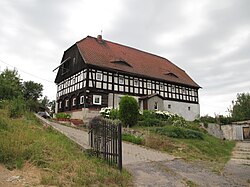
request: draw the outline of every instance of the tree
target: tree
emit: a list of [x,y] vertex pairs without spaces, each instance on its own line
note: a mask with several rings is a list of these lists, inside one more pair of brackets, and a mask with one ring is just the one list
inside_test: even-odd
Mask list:
[[139,115],[139,107],[137,102],[135,98],[129,96],[125,96],[123,97],[122,97],[120,102],[119,105],[119,116],[120,120],[124,123],[124,125],[128,126],[132,126],[136,124],[137,124]]
[[30,100],[37,101],[38,98],[42,96],[43,86],[42,84],[33,82],[34,81],[27,81],[23,83],[23,93],[24,97],[26,100]]
[[236,101],[232,101],[232,105],[233,105],[231,112],[231,117],[232,115],[233,120],[237,121],[246,120],[250,119],[250,94],[248,93],[241,93],[237,94],[237,98]]
[[0,75],[0,100],[5,100],[3,99],[11,100],[15,98],[22,97],[22,85],[20,77],[18,74],[19,73],[15,70],[13,70],[5,69]]

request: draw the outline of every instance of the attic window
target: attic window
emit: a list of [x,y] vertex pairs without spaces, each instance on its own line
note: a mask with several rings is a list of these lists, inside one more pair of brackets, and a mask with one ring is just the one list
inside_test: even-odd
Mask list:
[[168,73],[164,74],[172,77],[179,78],[177,75],[171,72],[166,72]]
[[120,59],[118,60],[113,60],[109,62],[116,64],[123,65],[127,66],[132,67],[129,63],[124,60]]

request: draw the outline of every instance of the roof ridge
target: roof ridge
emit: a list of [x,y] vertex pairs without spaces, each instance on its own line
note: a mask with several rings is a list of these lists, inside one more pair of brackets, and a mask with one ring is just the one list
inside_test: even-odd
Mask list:
[[[113,43],[113,44],[129,48],[134,50],[139,51],[143,53],[147,53],[146,54],[154,56],[162,59],[165,60],[169,61],[169,62],[177,67],[173,62],[166,58],[152,53],[145,51],[144,51],[141,49],[140,49],[126,45],[118,43],[119,42],[114,42],[109,40],[103,39],[105,42]],[[88,36],[77,42],[80,42],[85,39],[89,37],[90,38],[97,39],[97,38],[89,35]]]
[[[173,62],[166,58],[152,53],[145,51],[144,51],[140,49],[138,49],[134,47],[132,47],[125,45],[115,42],[104,39],[102,39],[106,42],[113,43],[113,44],[121,46],[132,49],[133,50],[134,50],[150,55],[154,56],[158,58],[160,58],[164,60],[166,60],[177,68],[184,72],[186,71],[184,70],[178,66],[173,63]],[[89,35],[88,36],[82,39],[75,43],[79,43],[87,38],[90,38],[98,40],[96,39],[98,38]]]

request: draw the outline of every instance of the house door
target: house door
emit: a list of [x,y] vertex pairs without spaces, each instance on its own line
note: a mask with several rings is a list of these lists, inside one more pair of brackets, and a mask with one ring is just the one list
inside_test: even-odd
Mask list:
[[243,138],[246,139],[250,139],[250,127],[243,127]]

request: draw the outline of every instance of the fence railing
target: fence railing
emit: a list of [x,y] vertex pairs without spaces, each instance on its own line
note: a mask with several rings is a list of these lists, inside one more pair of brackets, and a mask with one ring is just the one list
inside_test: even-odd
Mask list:
[[105,160],[111,165],[117,165],[118,169],[122,171],[122,141],[121,124],[115,124],[109,121],[103,120],[101,120],[96,123],[91,124],[89,128],[89,144],[92,149],[92,151],[96,156]]

